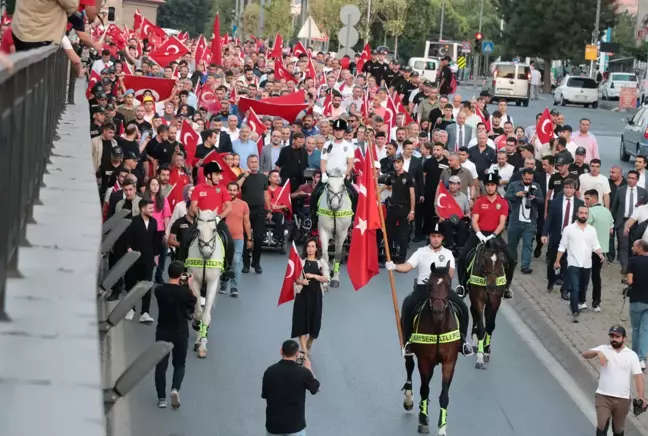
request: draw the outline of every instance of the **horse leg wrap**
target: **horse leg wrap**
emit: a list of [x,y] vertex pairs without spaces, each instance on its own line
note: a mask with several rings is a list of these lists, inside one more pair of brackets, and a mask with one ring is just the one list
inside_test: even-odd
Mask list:
[[200,337],[203,338],[207,338],[208,336],[208,332],[209,326],[201,322],[200,325]]
[[439,428],[444,426],[447,425],[447,410],[443,408],[440,408],[440,413],[439,417],[438,426]]
[[484,339],[484,346],[488,347],[491,343],[491,337],[487,332]]
[[340,268],[340,263],[341,262],[335,261],[333,267],[333,273],[338,273]]
[[419,405],[419,409],[421,414],[427,417],[428,415],[428,400],[421,400],[420,404]]
[[478,353],[483,353],[484,351],[484,339],[480,339],[478,342]]

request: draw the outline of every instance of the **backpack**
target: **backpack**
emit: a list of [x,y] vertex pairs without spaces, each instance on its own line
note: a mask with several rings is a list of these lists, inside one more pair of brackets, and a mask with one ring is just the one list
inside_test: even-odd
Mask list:
[[456,92],[457,88],[457,82],[456,77],[454,73],[452,73],[450,84],[450,90],[451,88],[450,94],[454,94]]

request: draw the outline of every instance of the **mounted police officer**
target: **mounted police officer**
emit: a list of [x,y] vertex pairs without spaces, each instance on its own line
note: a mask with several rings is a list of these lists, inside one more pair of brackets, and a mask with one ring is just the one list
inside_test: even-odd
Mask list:
[[232,209],[230,197],[228,191],[224,186],[219,184],[222,179],[222,169],[217,162],[209,162],[204,167],[204,175],[208,184],[200,184],[194,188],[191,198],[190,210],[193,216],[198,216],[198,210],[213,210],[217,215],[217,230],[222,237],[225,251],[225,270],[222,276],[223,280],[226,281],[233,277],[233,273],[230,268],[231,268],[234,251],[234,242],[228,227],[225,222],[225,219]]
[[515,259],[511,254],[507,244],[503,239],[501,235],[505,228],[509,210],[508,201],[499,195],[497,189],[501,180],[498,172],[494,171],[486,175],[484,183],[486,194],[477,199],[473,207],[472,216],[472,225],[473,231],[470,235],[460,254],[458,261],[458,271],[459,285],[456,290],[457,294],[463,298],[466,294],[465,287],[467,283],[467,264],[470,253],[480,243],[485,243],[493,239],[501,249],[506,257],[506,288],[503,295],[504,299],[512,299],[513,295],[510,288],[516,264]]
[[318,202],[329,176],[337,173],[345,177],[344,182],[352,203],[352,210],[356,210],[357,198],[357,193],[350,181],[350,175],[353,169],[354,163],[354,147],[352,143],[344,139],[344,135],[347,128],[347,122],[342,119],[337,119],[333,124],[333,131],[334,139],[324,144],[320,160],[321,177],[320,182],[313,191],[310,203],[310,211],[313,230],[317,228],[317,208]]
[[[409,349],[409,340],[412,334],[416,308],[428,299],[427,283],[431,273],[431,264],[443,266],[449,264],[449,274],[452,279],[455,271],[455,260],[451,251],[443,247],[443,234],[440,229],[438,223],[435,223],[429,235],[429,245],[419,248],[405,263],[397,265],[392,262],[386,262],[385,266],[387,270],[402,273],[406,273],[418,267],[418,274],[413,292],[403,300],[401,321],[405,346],[403,352],[405,356],[413,355]],[[469,319],[468,308],[461,298],[453,291],[449,289],[448,300],[460,309],[456,314],[459,320],[462,345],[462,353],[467,356],[473,354],[472,347],[466,342]]]

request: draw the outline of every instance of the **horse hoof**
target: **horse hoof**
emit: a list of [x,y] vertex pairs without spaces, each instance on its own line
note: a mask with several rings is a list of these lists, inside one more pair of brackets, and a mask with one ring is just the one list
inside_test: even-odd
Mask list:
[[440,427],[437,433],[437,436],[445,436],[447,435],[446,430],[446,425],[442,425],[444,426]]
[[490,359],[490,355],[489,354],[485,354],[484,357],[484,363],[488,363]]
[[478,362],[475,364],[475,368],[478,369],[480,369],[485,370],[486,368],[485,364],[482,362]]
[[429,426],[427,425],[419,424],[418,427],[418,433],[425,434],[429,434]]
[[199,358],[203,359],[207,357],[207,350],[203,349],[201,350],[199,350],[198,355]]
[[194,352],[198,352],[199,350],[199,344],[194,344]]
[[338,288],[339,286],[339,281],[335,280],[332,280],[330,283],[330,287],[334,288]]
[[408,411],[412,410],[413,406],[413,395],[411,391],[406,391],[405,394],[405,398],[403,402],[403,406],[406,411]]

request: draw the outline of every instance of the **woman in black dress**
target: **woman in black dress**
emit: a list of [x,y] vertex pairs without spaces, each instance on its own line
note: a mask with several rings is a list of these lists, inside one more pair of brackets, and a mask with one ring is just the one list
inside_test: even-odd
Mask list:
[[321,326],[323,296],[321,284],[330,281],[328,263],[321,259],[317,238],[309,238],[306,242],[302,256],[303,275],[296,282],[295,297],[293,309],[292,338],[298,337],[302,352],[309,355],[314,340],[318,338]]

